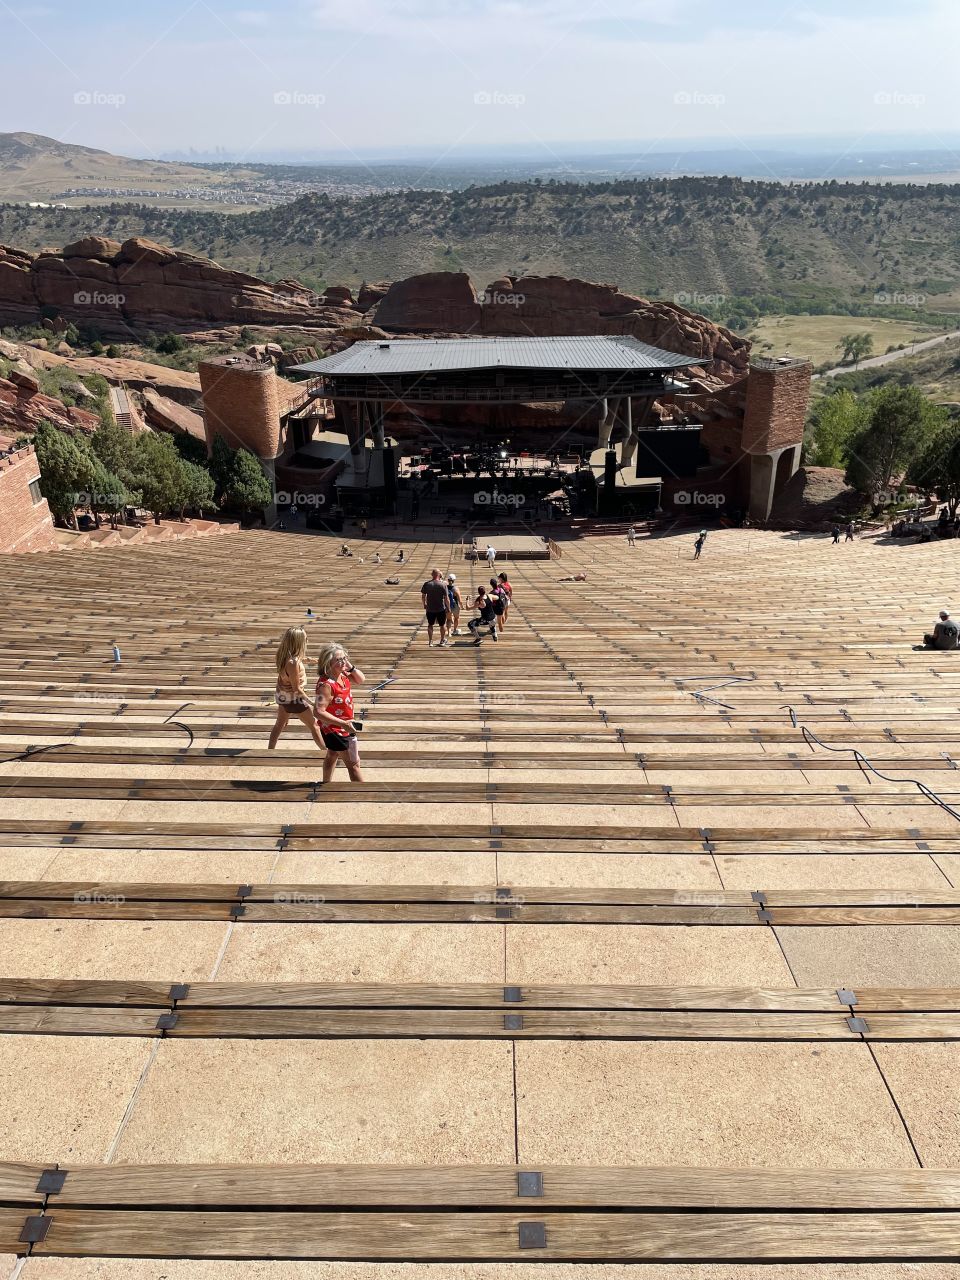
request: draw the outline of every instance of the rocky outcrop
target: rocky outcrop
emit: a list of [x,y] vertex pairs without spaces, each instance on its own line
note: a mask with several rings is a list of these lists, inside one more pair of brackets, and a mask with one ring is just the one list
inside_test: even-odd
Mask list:
[[361,322],[361,312],[349,300],[349,290],[340,290],[326,299],[291,280],[275,285],[241,272],[224,270],[213,261],[136,236],[121,244],[101,237],[87,237],[59,250],[43,250],[37,256],[0,245],[0,323],[24,324],[36,322],[45,308],[77,323],[86,323],[107,336],[130,336],[140,329],[182,328],[189,324],[230,321],[237,324],[301,324],[308,327],[340,328]]
[[375,309],[374,322],[378,327],[389,330],[431,333],[439,330],[465,334],[480,334],[482,310],[470,278],[466,273],[436,272],[411,277],[393,283]]
[[360,287],[357,297],[357,308],[364,312],[368,311],[379,303],[391,287],[391,282],[386,281],[382,282],[364,282]]
[[491,283],[479,296],[465,273],[429,273],[393,283],[373,313],[377,327],[403,332],[434,333],[440,330],[487,336],[548,336],[602,334],[629,334],[642,341],[713,364],[712,371],[728,377],[740,375],[748,365],[750,342],[678,305],[622,293],[616,286],[560,277],[504,277]]
[[151,388],[144,388],[140,394],[145,420],[151,428],[175,434],[186,433],[202,442],[206,441],[202,414],[161,395]]
[[8,379],[0,378],[0,431],[15,436],[23,432],[32,432],[43,422],[49,422],[68,431],[94,431],[99,424],[99,417],[89,411],[66,405],[59,400],[39,392],[38,381],[14,370]]
[[479,294],[467,273],[433,272],[398,281],[363,284],[355,302],[350,288],[333,285],[318,295],[293,278],[271,283],[243,273],[225,270],[211,260],[135,236],[122,243],[91,235],[60,249],[44,249],[36,256],[0,245],[0,323],[34,323],[45,312],[90,326],[106,336],[135,336],[140,329],[184,329],[227,322],[233,325],[299,326],[318,332],[319,344],[333,351],[373,335],[457,334],[499,336],[622,334],[701,360],[725,380],[743,373],[748,365],[749,343],[703,317],[674,304],[622,293],[616,286],[554,276],[500,277]]

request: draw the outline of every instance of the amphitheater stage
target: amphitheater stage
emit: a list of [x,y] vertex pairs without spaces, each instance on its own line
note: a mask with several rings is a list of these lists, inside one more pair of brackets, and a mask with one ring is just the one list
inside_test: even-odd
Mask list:
[[493,545],[497,554],[497,561],[534,560],[550,560],[554,554],[550,542],[541,537],[529,535],[506,535],[493,530],[489,534],[475,535],[466,558],[483,559],[487,545]]

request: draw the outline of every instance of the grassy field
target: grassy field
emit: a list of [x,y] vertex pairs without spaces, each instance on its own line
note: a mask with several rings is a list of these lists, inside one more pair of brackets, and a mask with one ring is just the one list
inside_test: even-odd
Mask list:
[[767,349],[763,344],[770,343],[770,355],[787,354],[811,358],[815,366],[839,364],[840,356],[837,344],[842,335],[869,332],[873,338],[873,355],[883,354],[890,348],[931,337],[942,331],[931,326],[902,320],[842,315],[798,316],[768,316],[760,318],[747,336],[754,342],[756,353],[763,354]]

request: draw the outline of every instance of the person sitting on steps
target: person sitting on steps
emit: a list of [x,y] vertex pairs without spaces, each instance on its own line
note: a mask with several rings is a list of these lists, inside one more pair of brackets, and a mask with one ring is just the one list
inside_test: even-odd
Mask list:
[[960,627],[951,617],[948,611],[942,609],[934,626],[932,634],[923,634],[923,647],[941,650],[957,650],[960,637]]

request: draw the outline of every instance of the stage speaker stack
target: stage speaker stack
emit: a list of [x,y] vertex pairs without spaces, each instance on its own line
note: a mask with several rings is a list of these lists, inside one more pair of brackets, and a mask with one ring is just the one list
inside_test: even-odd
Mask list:
[[615,450],[610,449],[605,452],[603,486],[599,494],[598,513],[606,515],[611,514],[615,511],[617,500],[616,486],[617,470],[617,456]]
[[392,510],[395,504],[397,489],[397,465],[395,451],[392,446],[385,446],[382,451],[382,458],[383,480],[387,509]]

